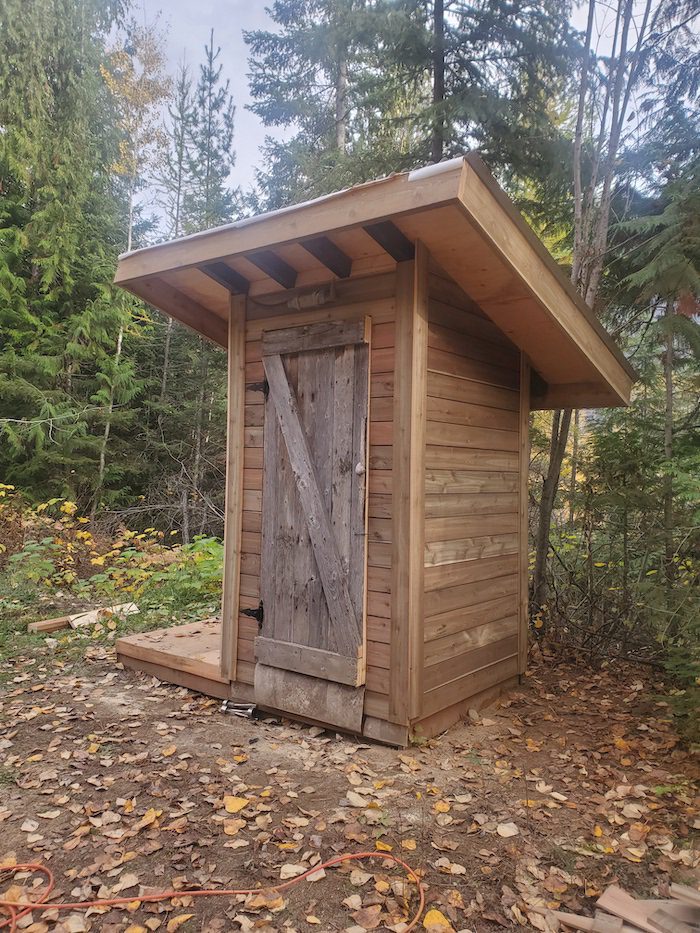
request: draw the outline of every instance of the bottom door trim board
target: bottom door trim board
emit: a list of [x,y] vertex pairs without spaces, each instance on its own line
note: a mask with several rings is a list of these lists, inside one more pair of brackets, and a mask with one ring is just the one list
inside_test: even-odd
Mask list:
[[272,709],[355,733],[362,732],[365,687],[354,687],[259,663],[255,667],[255,701],[258,706]]
[[364,659],[347,657],[321,649],[290,642],[285,642],[261,636],[255,638],[255,653],[257,661],[263,664],[326,680],[330,680],[355,687],[364,682]]

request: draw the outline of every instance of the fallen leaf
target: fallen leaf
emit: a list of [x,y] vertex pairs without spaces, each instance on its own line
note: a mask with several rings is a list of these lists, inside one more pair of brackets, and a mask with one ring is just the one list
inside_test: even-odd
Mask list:
[[362,908],[351,915],[358,926],[365,930],[372,930],[377,928],[381,922],[381,918],[382,906],[377,904]]
[[511,822],[498,824],[496,830],[499,835],[505,838],[511,837],[519,834],[519,830],[515,823]]
[[346,798],[350,806],[357,808],[366,808],[369,803],[363,796],[354,791],[346,791]]
[[248,798],[228,795],[224,796],[224,806],[227,813],[234,814],[239,812],[245,808],[250,802]]
[[423,919],[423,927],[430,933],[454,933],[454,929],[449,921],[442,912],[432,907],[425,915]]
[[174,933],[185,923],[195,915],[191,914],[185,914],[179,915],[169,920],[166,927],[167,933]]

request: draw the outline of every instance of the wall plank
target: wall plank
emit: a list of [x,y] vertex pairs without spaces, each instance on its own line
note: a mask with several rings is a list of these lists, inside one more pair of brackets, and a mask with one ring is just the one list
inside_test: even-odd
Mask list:
[[[522,428],[520,354],[490,322],[474,312],[472,302],[441,283],[429,306],[426,445],[424,586],[425,594],[423,717],[431,716],[512,677],[518,662],[521,588]],[[381,521],[382,500],[376,498],[377,521]]]

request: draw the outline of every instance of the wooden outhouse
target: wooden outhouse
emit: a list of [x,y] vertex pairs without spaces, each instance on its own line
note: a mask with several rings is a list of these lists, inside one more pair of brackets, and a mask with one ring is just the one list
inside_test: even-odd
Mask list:
[[429,736],[518,681],[527,657],[527,496],[529,412],[541,408],[627,405],[634,373],[617,348],[481,162],[470,155],[124,255],[118,264],[117,283],[228,351],[228,433],[224,587],[221,619],[120,639],[117,654],[125,664],[210,694],[257,703],[260,707],[402,745],[414,729]]

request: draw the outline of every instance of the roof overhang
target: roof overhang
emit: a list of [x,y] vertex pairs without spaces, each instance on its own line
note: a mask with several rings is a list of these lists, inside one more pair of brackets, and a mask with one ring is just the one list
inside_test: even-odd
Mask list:
[[477,155],[472,155],[368,183],[304,203],[123,255],[119,261],[115,282],[225,348],[231,293],[247,292],[252,298],[289,288],[302,289],[383,271],[410,257],[415,240],[423,241],[433,259],[527,356],[546,386],[533,397],[533,407],[602,407],[628,404],[635,372]]

